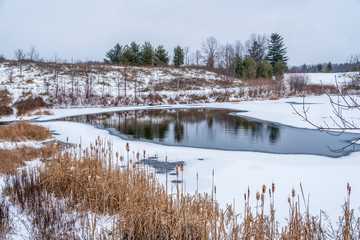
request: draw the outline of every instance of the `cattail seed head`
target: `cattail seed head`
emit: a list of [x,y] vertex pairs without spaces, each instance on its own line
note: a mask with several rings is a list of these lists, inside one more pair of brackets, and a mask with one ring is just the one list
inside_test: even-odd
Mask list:
[[275,188],[275,183],[272,183],[272,191],[274,194]]
[[262,193],[264,194],[266,191],[266,186],[264,184],[262,187]]
[[261,202],[264,203],[264,194],[261,194]]
[[256,200],[259,201],[260,199],[260,193],[258,191],[256,194]]
[[129,144],[130,143],[126,143],[126,151],[129,152],[130,151]]
[[292,189],[292,197],[295,197],[295,189]]
[[183,171],[184,170],[183,166],[184,166],[182,162],[180,165],[180,170]]

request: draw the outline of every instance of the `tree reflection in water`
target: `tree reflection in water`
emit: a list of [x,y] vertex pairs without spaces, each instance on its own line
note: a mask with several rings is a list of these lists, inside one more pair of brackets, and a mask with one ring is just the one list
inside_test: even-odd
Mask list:
[[121,136],[131,138],[142,140],[148,140],[168,145],[173,145],[206,148],[229,150],[259,151],[277,153],[296,153],[313,154],[331,156],[339,156],[348,154],[350,152],[336,153],[330,151],[329,147],[335,149],[342,146],[346,141],[350,141],[356,137],[350,134],[344,134],[339,137],[333,137],[315,130],[291,128],[287,126],[252,120],[233,115],[234,111],[221,109],[152,109],[150,110],[136,110],[111,113],[71,117],[64,119],[70,121],[85,122],[102,126],[109,129],[115,129]]

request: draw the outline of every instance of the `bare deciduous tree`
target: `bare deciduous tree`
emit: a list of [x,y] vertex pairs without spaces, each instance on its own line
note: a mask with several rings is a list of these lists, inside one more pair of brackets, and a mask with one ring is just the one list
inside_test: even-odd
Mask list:
[[24,61],[26,56],[24,50],[22,49],[17,49],[16,51],[15,49],[15,53],[14,51],[16,61],[18,61],[19,70],[20,74],[21,77],[22,75],[22,67],[23,61]]
[[39,53],[36,49],[36,46],[34,45],[32,46],[31,46],[28,53],[27,54],[29,60],[31,61],[35,61],[39,60]]
[[[360,130],[359,123],[354,122],[352,119],[347,113],[351,113],[353,111],[360,111],[359,97],[350,94],[346,91],[343,91],[339,85],[336,79],[335,80],[338,91],[337,96],[331,96],[328,94],[329,101],[332,107],[332,111],[329,116],[330,122],[323,121],[323,124],[315,123],[309,115],[309,111],[310,107],[305,103],[305,97],[303,98],[303,102],[302,107],[300,110],[291,105],[297,115],[298,114],[302,119],[321,131],[325,131],[332,135],[339,135],[345,132],[356,131]],[[354,147],[356,143],[360,141],[360,137],[355,140],[339,149],[330,149],[335,152],[340,152],[344,150],[349,147]],[[353,77],[360,81],[360,75]]]
[[217,40],[213,37],[208,37],[205,42],[202,43],[202,47],[203,59],[206,66],[211,68],[215,67],[216,64],[219,59],[220,53],[220,46]]
[[256,34],[252,34],[250,37],[250,39],[246,41],[246,51],[248,55],[258,63],[262,61],[264,58],[266,53],[267,45],[267,40],[266,35]]

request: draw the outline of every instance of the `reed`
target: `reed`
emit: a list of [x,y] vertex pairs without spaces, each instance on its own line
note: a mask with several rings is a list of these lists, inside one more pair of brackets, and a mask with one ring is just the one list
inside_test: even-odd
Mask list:
[[[221,209],[216,199],[216,187],[213,182],[212,193],[199,194],[197,190],[195,195],[187,194],[184,190],[182,170],[187,166],[181,165],[176,168],[177,179],[180,183],[170,190],[158,182],[154,171],[140,161],[140,152],[131,151],[129,144],[126,144],[125,157],[113,152],[111,143],[99,139],[88,149],[83,149],[79,146],[74,146],[67,150],[52,156],[52,160],[45,163],[43,167],[24,170],[13,176],[9,176],[4,191],[10,201],[28,215],[32,222],[34,238],[39,239],[60,238],[75,239],[79,238],[84,239],[334,239],[359,239],[359,221],[350,205],[351,189],[348,185],[348,198],[343,207],[344,211],[339,226],[333,227],[323,224],[322,213],[318,216],[311,216],[308,208],[300,209],[300,195],[293,190],[289,199],[289,216],[287,224],[280,228],[275,218],[275,183],[264,187],[254,195],[257,201],[256,207],[250,205],[251,199],[250,190],[244,194],[244,209],[241,215],[234,211],[234,204]],[[109,223],[106,228],[100,226],[105,222]],[[269,202],[269,208],[264,206]]]

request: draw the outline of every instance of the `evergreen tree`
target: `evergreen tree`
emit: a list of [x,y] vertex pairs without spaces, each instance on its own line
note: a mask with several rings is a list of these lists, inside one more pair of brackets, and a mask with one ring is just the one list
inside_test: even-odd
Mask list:
[[326,72],[330,73],[331,71],[332,73],[333,68],[331,63],[330,61],[327,65],[326,70]]
[[131,47],[127,45],[125,45],[123,51],[122,55],[120,60],[121,64],[128,65],[134,65],[135,59],[135,58],[132,51]]
[[174,50],[173,62],[174,66],[178,67],[184,64],[184,50],[179,46],[177,46]]
[[148,43],[147,41],[142,45],[141,54],[141,61],[142,65],[150,66],[154,66],[155,54],[152,46],[149,41]]
[[120,62],[121,56],[123,51],[123,47],[117,43],[114,47],[114,48],[109,50],[106,54],[106,58],[104,60],[105,63],[115,64],[119,64]]
[[323,67],[323,65],[322,64],[318,64],[317,67],[317,71],[320,72],[322,71]]
[[257,74],[257,65],[256,61],[249,56],[246,56],[242,64],[242,73],[243,77],[247,78],[248,79],[255,79]]
[[131,52],[132,58],[130,64],[133,65],[141,65],[141,57],[140,46],[133,41],[130,45]]
[[235,59],[235,74],[240,77],[244,76],[243,75],[242,67],[243,61],[240,55],[238,54],[236,54]]
[[271,78],[273,75],[273,70],[272,65],[266,60],[264,60],[258,64],[257,71],[257,77],[267,78]]
[[285,62],[281,61],[278,61],[274,64],[273,69],[273,75],[278,76],[280,76],[284,74],[287,69],[287,66]]
[[287,70],[287,65],[288,57],[286,56],[287,50],[284,43],[283,37],[276,33],[272,33],[268,42],[268,53],[266,58],[271,64],[273,68],[275,77],[276,76],[281,75]]
[[163,45],[160,45],[155,51],[155,66],[167,66],[169,62],[169,57],[167,52],[164,48]]

